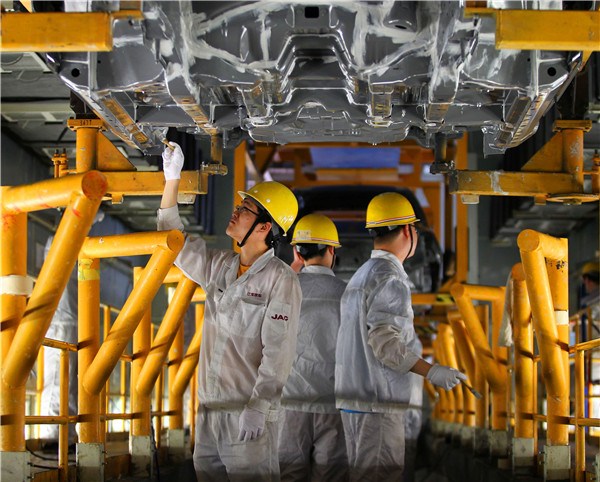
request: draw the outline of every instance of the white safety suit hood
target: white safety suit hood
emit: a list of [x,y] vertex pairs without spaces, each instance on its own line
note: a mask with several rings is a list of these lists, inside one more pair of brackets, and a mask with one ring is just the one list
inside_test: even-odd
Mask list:
[[346,286],[345,282],[335,277],[334,272],[329,268],[317,265],[311,265],[302,269],[298,276],[302,292],[302,301],[298,331],[296,355],[289,378],[283,390],[282,405],[287,409],[305,412],[320,413],[336,413],[334,392],[335,350],[340,321],[340,300]]
[[335,384],[336,403],[338,408],[367,412],[394,412],[406,409],[411,393],[411,379],[408,372],[418,360],[411,299],[408,277],[397,257],[387,251],[373,250],[370,259],[361,266],[350,280],[341,300],[341,322],[337,342]]
[[[200,285],[206,292],[203,338],[199,358],[198,392],[200,404],[207,408],[241,411],[245,405],[267,414],[267,420],[276,420],[280,403],[281,391],[290,371],[296,347],[296,336],[301,300],[300,286],[296,274],[282,261],[275,257],[272,248],[265,253],[238,279],[239,255],[231,250],[209,249],[202,238],[189,236],[175,262],[185,275]],[[176,207],[158,210],[158,229],[184,229]]]

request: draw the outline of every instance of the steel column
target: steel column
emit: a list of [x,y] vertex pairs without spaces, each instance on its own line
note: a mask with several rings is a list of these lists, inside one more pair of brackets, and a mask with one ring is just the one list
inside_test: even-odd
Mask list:
[[[0,378],[0,452],[26,452],[24,435],[25,419],[25,383],[15,387],[8,384]],[[27,276],[27,213],[7,214],[3,208],[0,244],[2,254],[0,258],[1,268],[0,276],[16,276],[23,277]],[[1,293],[1,310],[2,316],[0,330],[0,359],[3,366],[26,306],[26,294],[7,294]],[[3,196],[9,188],[1,187]]]
[[[151,400],[149,395],[143,396],[137,393],[136,387],[139,375],[142,369],[151,345],[151,332],[152,328],[151,315],[151,305],[148,305],[133,335],[133,360],[131,366],[131,381],[130,385],[131,407],[133,418],[131,425],[131,436],[150,436],[150,427],[151,419],[150,415],[151,407]],[[134,267],[134,284],[137,284],[143,269],[139,267]]]
[[100,394],[88,391],[83,384],[84,377],[96,356],[100,346],[100,259],[80,258],[78,272],[78,342],[79,346],[78,355],[78,409],[80,422],[79,429],[79,443],[102,443],[100,416]]

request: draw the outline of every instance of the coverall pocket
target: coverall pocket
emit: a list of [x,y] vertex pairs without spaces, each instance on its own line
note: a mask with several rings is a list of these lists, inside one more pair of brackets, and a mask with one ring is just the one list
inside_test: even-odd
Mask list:
[[250,338],[254,338],[259,336],[265,311],[265,304],[252,299],[242,298],[239,304],[239,313],[232,321],[230,328],[233,333],[239,335]]

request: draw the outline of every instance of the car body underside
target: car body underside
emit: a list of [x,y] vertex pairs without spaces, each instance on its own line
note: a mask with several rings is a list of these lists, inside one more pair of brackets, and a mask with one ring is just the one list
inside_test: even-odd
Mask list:
[[[581,68],[582,57],[580,52],[497,50],[495,44],[495,18],[465,15],[464,1],[426,2],[375,1],[363,2],[203,2],[199,1],[143,1],[143,21],[118,17],[113,26],[113,50],[109,52],[47,54],[47,63],[124,141],[148,154],[158,153],[167,127],[174,127],[196,135],[221,138],[225,147],[232,147],[245,139],[282,144],[294,142],[365,142],[377,144],[413,139],[425,146],[433,146],[436,136],[457,137],[470,130],[483,131],[485,153],[499,153],[522,142],[534,133],[539,121]],[[492,8],[530,8],[538,2],[487,2]],[[91,10],[111,9],[120,2],[83,2]],[[544,9],[563,9],[563,2],[544,2]],[[78,2],[65,2],[68,11]]]

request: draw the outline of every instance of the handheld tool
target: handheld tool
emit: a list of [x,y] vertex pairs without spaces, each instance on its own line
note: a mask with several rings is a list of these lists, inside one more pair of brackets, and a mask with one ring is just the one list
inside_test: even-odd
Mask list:
[[474,398],[480,399],[482,398],[482,394],[476,390],[466,382],[467,381],[462,380],[462,384],[476,397]]
[[174,148],[169,142],[167,139],[163,138],[161,141],[162,143],[166,145],[169,149],[174,150]]

